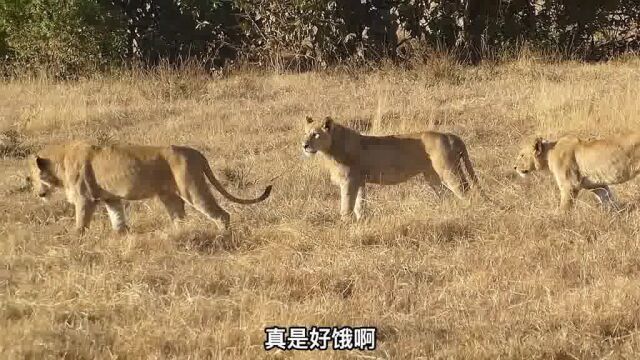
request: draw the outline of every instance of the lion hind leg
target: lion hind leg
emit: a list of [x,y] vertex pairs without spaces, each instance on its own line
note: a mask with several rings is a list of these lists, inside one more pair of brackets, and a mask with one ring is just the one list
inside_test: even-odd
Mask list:
[[230,215],[223,209],[219,206],[206,183],[204,174],[198,172],[190,173],[186,167],[183,176],[176,178],[176,182],[178,186],[179,193],[177,195],[185,202],[207,217],[215,223],[219,230],[225,233],[229,233],[230,229]]
[[433,169],[429,169],[428,171],[424,171],[423,174],[424,177],[430,187],[434,192],[438,198],[442,198],[444,191],[444,185],[441,180],[439,176],[435,173]]
[[211,193],[207,190],[201,190],[196,196],[192,196],[194,208],[206,216],[214,222],[221,232],[228,232],[230,229],[230,214],[220,207]]
[[454,193],[454,195],[460,199],[465,199],[465,188],[464,183],[456,173],[452,171],[448,170],[443,174],[443,181],[445,185],[448,189]]
[[473,185],[474,186],[480,189],[479,179],[478,178],[476,174],[472,164],[467,150],[465,145],[463,143],[463,150],[461,154],[461,160],[462,164],[461,164],[465,169]]
[[458,180],[460,184],[461,191],[465,194],[471,189],[470,184],[462,168],[460,163],[457,164],[460,165],[456,167],[453,171],[454,175]]
[[611,189],[607,185],[599,188],[593,189],[591,191],[597,198],[600,203],[608,209],[617,210],[620,208]]
[[460,199],[465,199],[465,193],[468,189],[469,184],[458,166],[451,168],[444,164],[434,164],[434,168],[437,174],[439,175],[442,182],[448,189],[454,193],[454,195]]
[[159,195],[158,198],[165,208],[170,218],[174,224],[179,221],[184,219],[186,215],[185,210],[185,201],[181,197],[176,194],[169,193]]
[[449,190],[453,192],[455,196],[461,199],[465,199],[465,194],[469,187],[469,184],[462,170],[460,162],[460,158],[451,154],[443,154],[443,155],[432,158],[432,166],[435,172],[439,177],[442,182]]

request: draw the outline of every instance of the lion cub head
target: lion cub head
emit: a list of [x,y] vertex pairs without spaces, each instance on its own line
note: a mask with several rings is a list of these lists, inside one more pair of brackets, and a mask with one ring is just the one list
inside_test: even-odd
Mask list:
[[545,162],[544,155],[545,145],[547,141],[540,137],[536,137],[535,139],[525,142],[517,157],[514,169],[520,176],[525,177],[532,172],[536,170],[543,170]]
[[30,175],[29,180],[32,184],[34,193],[39,197],[45,199],[56,188],[62,186],[62,181],[56,172],[56,167],[52,160],[35,155],[30,157],[29,160]]
[[332,144],[332,133],[334,122],[330,117],[326,117],[324,120],[317,122],[311,117],[307,117],[305,121],[304,138],[302,144],[304,156],[311,156],[318,152],[328,152]]

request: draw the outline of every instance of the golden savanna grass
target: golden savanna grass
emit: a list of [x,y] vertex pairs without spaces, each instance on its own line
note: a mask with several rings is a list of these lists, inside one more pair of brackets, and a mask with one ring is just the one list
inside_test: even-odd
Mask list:
[[[616,214],[603,211],[589,194],[582,194],[574,213],[555,216],[559,195],[551,178],[543,173],[525,181],[514,175],[511,166],[520,141],[525,136],[571,134],[598,136],[640,129],[640,60],[633,58],[599,64],[563,63],[548,64],[527,59],[469,69],[438,60],[412,70],[391,69],[359,74],[310,73],[294,75],[244,73],[214,80],[187,73],[124,75],[64,83],[36,79],[0,83],[0,129],[5,135],[0,184],[0,356],[4,358],[104,358],[108,359],[169,358],[363,358],[404,359],[427,358],[538,358],[543,359],[638,358],[640,354],[640,218],[638,180],[614,188],[626,209]],[[228,189],[239,196],[252,197],[276,176],[272,197],[264,203],[245,207],[220,200],[232,216],[233,239],[221,240],[214,225],[190,208],[185,225],[173,228],[161,205],[154,201],[130,203],[127,212],[133,233],[122,238],[112,234],[104,209],[97,214],[85,238],[72,235],[73,210],[60,193],[47,205],[29,193],[23,179],[26,169],[21,150],[74,138],[88,138],[102,143],[187,144],[202,150]],[[369,187],[367,221],[342,223],[338,214],[338,192],[316,161],[302,158],[300,146],[303,119],[328,115],[376,135],[433,129],[458,133],[466,142],[476,169],[494,204],[475,197],[469,205],[450,196],[438,200],[420,178],[398,186]],[[272,325],[377,326],[379,347],[373,352],[264,352],[264,327]]]

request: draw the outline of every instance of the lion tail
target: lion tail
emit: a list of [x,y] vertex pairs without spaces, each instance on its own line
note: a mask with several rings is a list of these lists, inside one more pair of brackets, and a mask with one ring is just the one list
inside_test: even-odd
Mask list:
[[272,185],[267,186],[262,194],[258,198],[252,199],[242,199],[234,196],[228,192],[216,178],[213,173],[208,161],[204,158],[204,163],[203,170],[205,175],[211,184],[226,198],[234,202],[241,204],[252,204],[257,203],[263,201],[269,197],[272,189]]

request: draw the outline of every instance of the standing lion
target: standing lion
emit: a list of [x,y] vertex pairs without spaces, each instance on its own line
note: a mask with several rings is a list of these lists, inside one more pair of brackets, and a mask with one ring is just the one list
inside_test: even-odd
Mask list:
[[311,156],[319,152],[323,156],[325,167],[329,170],[332,182],[339,186],[341,191],[341,202],[340,213],[344,218],[353,212],[358,220],[362,217],[364,212],[365,184],[370,183],[384,185],[391,185],[404,182],[417,175],[422,174],[433,189],[439,194],[443,184],[459,198],[463,198],[470,186],[462,168],[464,167],[473,185],[479,188],[478,181],[474,171],[464,142],[456,135],[431,131],[401,135],[379,136],[366,136],[335,122],[329,117],[319,122],[310,117],[306,117],[304,140],[302,144],[304,155]]

